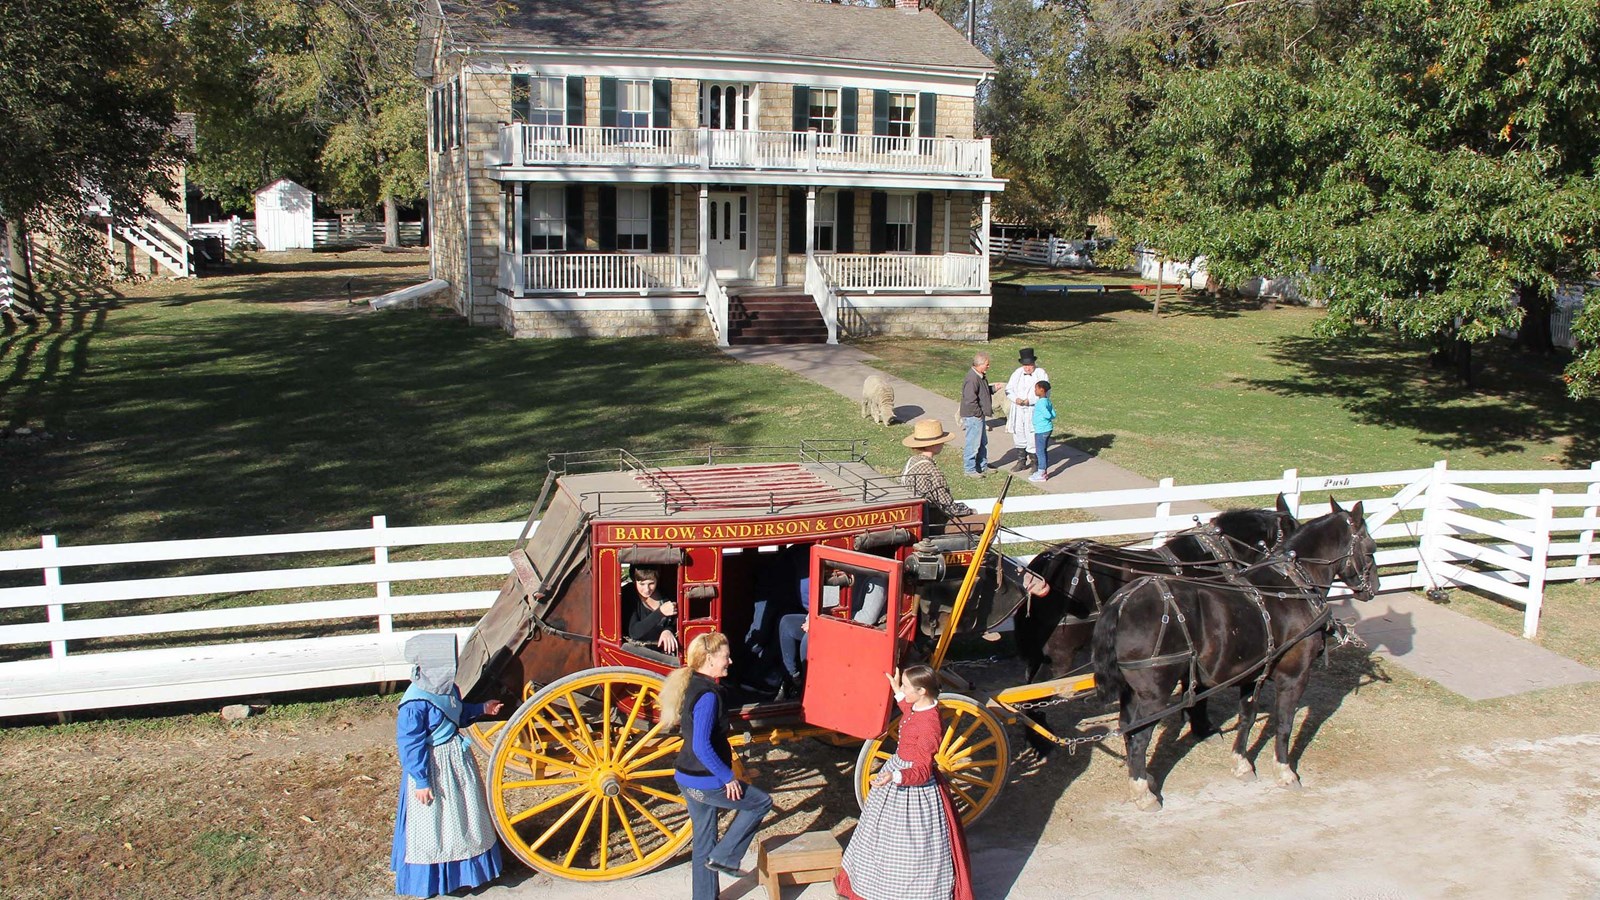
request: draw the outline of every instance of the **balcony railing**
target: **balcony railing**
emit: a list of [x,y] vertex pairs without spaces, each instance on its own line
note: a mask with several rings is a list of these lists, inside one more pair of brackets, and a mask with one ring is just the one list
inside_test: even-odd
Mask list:
[[512,254],[502,254],[500,270],[501,284],[517,295],[532,293],[573,293],[581,296],[592,293],[635,294],[701,292],[701,259],[696,255],[605,253],[524,254],[519,258]]
[[983,257],[967,254],[921,255],[835,254],[819,255],[817,259],[829,282],[841,290],[874,292],[881,291],[987,290],[988,286],[983,283],[985,271]]
[[521,167],[560,166],[656,167],[702,169],[740,169],[803,172],[887,172],[909,174],[937,174],[987,178],[992,174],[989,140],[828,134],[816,132],[734,131],[712,129],[595,127],[512,124],[502,126],[498,165]]

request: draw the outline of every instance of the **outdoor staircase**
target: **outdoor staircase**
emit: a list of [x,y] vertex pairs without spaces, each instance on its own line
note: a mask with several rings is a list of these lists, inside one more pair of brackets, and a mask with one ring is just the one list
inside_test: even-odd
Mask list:
[[798,288],[749,288],[729,293],[729,345],[750,345],[826,344],[828,336],[827,325],[811,296]]
[[186,236],[152,216],[141,216],[137,221],[127,224],[119,224],[116,229],[117,236],[143,251],[165,269],[177,277],[189,277],[195,274]]

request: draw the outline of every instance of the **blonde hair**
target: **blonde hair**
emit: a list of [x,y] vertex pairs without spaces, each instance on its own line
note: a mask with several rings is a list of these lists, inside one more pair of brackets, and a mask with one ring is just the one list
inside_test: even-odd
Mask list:
[[675,670],[666,679],[659,697],[660,721],[664,730],[672,730],[678,726],[683,702],[692,674],[703,666],[712,654],[729,646],[728,638],[720,632],[707,632],[696,636],[690,643],[685,653],[685,666]]

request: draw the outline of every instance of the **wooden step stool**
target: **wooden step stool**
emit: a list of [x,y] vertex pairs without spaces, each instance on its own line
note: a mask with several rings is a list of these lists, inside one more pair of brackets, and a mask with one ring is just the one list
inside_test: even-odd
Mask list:
[[842,850],[836,838],[829,832],[808,832],[803,834],[772,836],[761,841],[758,852],[757,871],[760,882],[766,890],[769,900],[781,900],[781,890],[784,885],[799,885],[830,881],[834,878],[842,860]]

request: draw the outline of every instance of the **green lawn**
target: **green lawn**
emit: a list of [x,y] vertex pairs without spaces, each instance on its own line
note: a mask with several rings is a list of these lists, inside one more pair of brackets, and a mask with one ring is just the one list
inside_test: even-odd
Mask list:
[[[0,440],[0,548],[36,547],[40,533],[54,533],[70,544],[364,527],[379,513],[394,526],[521,519],[538,492],[550,452],[616,447],[644,450],[711,445],[795,445],[803,438],[868,439],[870,460],[886,472],[899,472],[904,428],[885,429],[859,417],[856,404],[776,368],[743,366],[698,341],[633,339],[513,340],[496,329],[471,327],[442,309],[372,313],[346,304],[347,291],[358,299],[426,278],[426,257],[365,252],[264,255],[228,276],[129,286],[72,301],[62,314],[31,328],[0,318],[0,428],[29,427],[50,437]],[[969,496],[983,493],[986,483],[952,485]]]
[[[1456,386],[1445,371],[1430,368],[1423,350],[1386,332],[1373,332],[1355,341],[1325,341],[1311,335],[1321,311],[1297,307],[1259,309],[1258,304],[1189,295],[1152,317],[1149,300],[1125,290],[1060,297],[1023,297],[1004,284],[1065,281],[1127,284],[1126,277],[1000,269],[989,344],[994,382],[1010,377],[1020,347],[1033,347],[1054,381],[1054,397],[1070,440],[1083,449],[1151,478],[1174,476],[1181,484],[1270,478],[1293,466],[1310,475],[1425,467],[1442,458],[1459,468],[1586,467],[1600,456],[1600,403],[1567,400],[1559,376],[1563,360],[1529,358],[1505,346],[1480,351],[1483,368],[1478,391]],[[864,345],[892,373],[953,397],[975,347],[957,342],[883,340]]]

